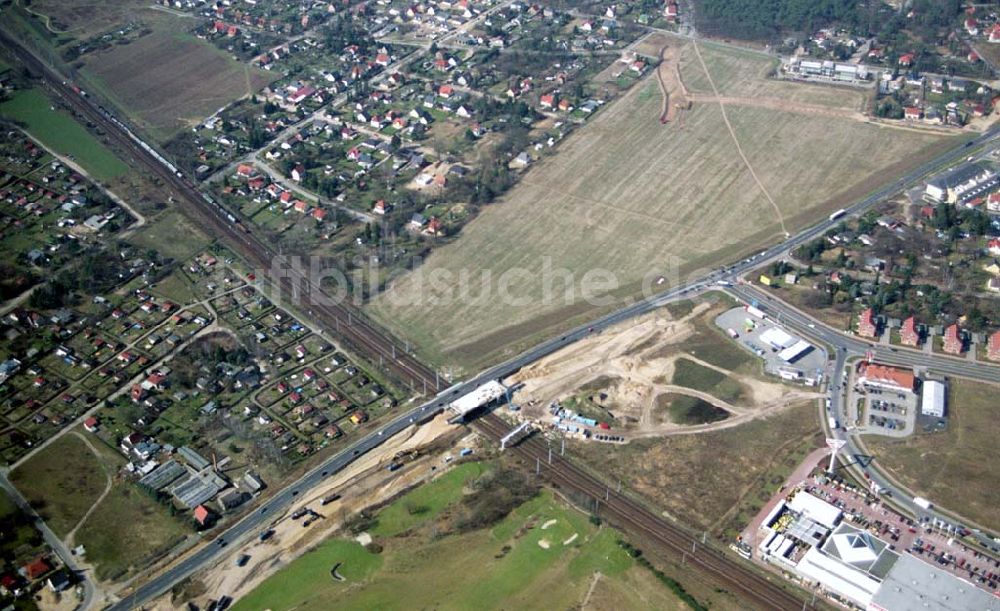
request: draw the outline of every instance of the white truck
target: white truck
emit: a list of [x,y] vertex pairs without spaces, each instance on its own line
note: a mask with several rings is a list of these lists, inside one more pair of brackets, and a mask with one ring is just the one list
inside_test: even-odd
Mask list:
[[833,416],[829,416],[831,417],[828,417],[828,422],[830,429],[834,431],[838,429],[838,421]]
[[928,510],[932,507],[932,503],[928,500],[922,497],[914,497],[913,500],[914,504],[926,510]]

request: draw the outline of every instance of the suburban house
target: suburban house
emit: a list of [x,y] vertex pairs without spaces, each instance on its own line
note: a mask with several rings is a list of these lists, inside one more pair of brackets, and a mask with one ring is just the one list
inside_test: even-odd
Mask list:
[[987,357],[991,360],[995,360],[1000,361],[1000,331],[996,331],[989,336],[987,346]]
[[945,329],[943,341],[943,348],[946,353],[953,354],[961,354],[964,350],[964,339],[958,324],[953,324]]
[[194,518],[197,523],[201,526],[205,527],[209,523],[211,516],[211,512],[203,505],[198,505],[194,511]]
[[878,322],[872,308],[868,308],[864,310],[859,318],[858,325],[858,335],[862,337],[873,338],[878,335]]
[[918,346],[921,336],[916,324],[915,317],[910,316],[903,323],[900,332],[900,337],[902,345],[914,347]]

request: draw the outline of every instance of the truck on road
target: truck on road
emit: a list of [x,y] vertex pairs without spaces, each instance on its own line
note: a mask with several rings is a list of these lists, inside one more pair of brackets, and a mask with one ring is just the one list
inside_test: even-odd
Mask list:
[[829,417],[828,418],[828,422],[830,429],[835,431],[839,428],[839,424],[836,418],[835,418],[831,416]]
[[933,505],[930,501],[922,497],[914,497],[913,500],[914,504],[928,511]]

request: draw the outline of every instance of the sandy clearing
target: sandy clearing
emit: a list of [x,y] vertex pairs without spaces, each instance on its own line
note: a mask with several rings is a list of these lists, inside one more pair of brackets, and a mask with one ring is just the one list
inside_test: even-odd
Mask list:
[[542,530],[545,530],[556,524],[559,521],[555,519],[551,519],[544,523],[541,527]]
[[546,539],[542,539],[538,541],[539,548],[540,547],[547,550],[551,548],[551,543]]
[[578,537],[578,533],[575,533],[567,539],[563,541],[563,546],[567,546],[573,543]]

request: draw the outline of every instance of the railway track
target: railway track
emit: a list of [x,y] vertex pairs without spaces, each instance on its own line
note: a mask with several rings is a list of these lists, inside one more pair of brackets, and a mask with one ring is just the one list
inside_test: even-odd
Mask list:
[[[730,558],[714,547],[702,544],[698,538],[653,513],[637,502],[614,492],[603,482],[566,459],[553,453],[550,462],[549,446],[538,436],[531,436],[508,449],[528,462],[537,464],[549,480],[563,489],[581,493],[594,499],[598,509],[597,513],[623,529],[695,567],[715,584],[738,596],[741,601],[753,604],[753,609],[799,611],[806,608],[804,601],[780,586],[748,568],[744,563]],[[511,427],[493,413],[476,419],[472,426],[496,443]]]
[[279,289],[281,293],[295,301],[304,295],[309,300],[298,305],[329,330],[334,331],[351,347],[375,364],[380,364],[410,384],[414,391],[424,393],[440,390],[440,378],[435,372],[399,346],[385,330],[379,328],[358,311],[330,295],[302,271],[294,268],[286,268],[283,273],[274,275],[272,268],[276,253],[244,224],[232,221],[226,216],[233,213],[205,200],[200,191],[186,179],[174,173],[140,145],[96,105],[76,91],[54,71],[4,32],[0,30],[0,43],[10,49],[31,72],[41,77],[47,86],[78,114],[104,131],[105,135],[143,167],[160,180],[189,215],[201,223],[210,235],[227,244],[269,278]]

